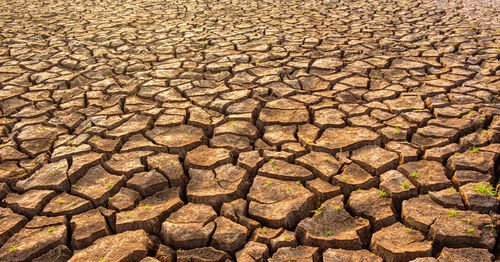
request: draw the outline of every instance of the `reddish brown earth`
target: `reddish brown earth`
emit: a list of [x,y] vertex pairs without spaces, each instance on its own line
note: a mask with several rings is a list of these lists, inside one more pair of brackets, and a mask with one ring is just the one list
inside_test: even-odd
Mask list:
[[176,261],[306,262],[371,261],[500,261],[500,182],[500,0],[345,0],[339,1],[317,0],[215,0],[211,1],[107,0],[47,1],[0,0],[0,262],[21,261],[55,262]]

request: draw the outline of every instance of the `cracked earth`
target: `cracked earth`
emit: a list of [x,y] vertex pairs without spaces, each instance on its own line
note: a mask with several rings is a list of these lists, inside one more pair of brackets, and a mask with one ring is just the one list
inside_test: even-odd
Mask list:
[[24,1],[2,0],[0,6],[0,261],[107,261],[315,261],[493,261],[500,258],[498,232],[500,225],[498,186],[500,149],[500,34],[498,1],[461,1],[401,0],[280,1],[230,0],[206,1],[180,0]]

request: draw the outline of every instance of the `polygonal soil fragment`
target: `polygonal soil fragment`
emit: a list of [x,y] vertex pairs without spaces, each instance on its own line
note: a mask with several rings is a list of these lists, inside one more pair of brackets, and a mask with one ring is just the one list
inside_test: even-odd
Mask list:
[[243,249],[242,249],[236,253],[236,257],[237,261],[248,262],[263,262],[267,261],[269,255],[268,254],[268,247],[264,244],[257,242],[252,241],[248,241],[245,245]]
[[47,204],[43,210],[42,214],[45,216],[62,216],[60,215],[70,216],[84,212],[89,210],[93,208],[92,203],[88,200],[64,192],[54,198]]
[[330,153],[334,154],[340,151],[352,151],[368,145],[380,145],[380,140],[379,135],[369,129],[356,127],[347,127],[343,128],[329,128],[325,130],[320,138],[310,145],[313,151],[321,151]]
[[312,209],[315,195],[306,189],[298,182],[285,181],[268,178],[261,176],[256,176],[247,196],[248,201],[250,201],[248,211],[250,217],[255,219],[270,227],[283,227],[290,228],[296,225],[302,219],[308,215]]
[[151,117],[147,116],[139,115],[135,115],[118,127],[108,132],[107,135],[108,135],[114,138],[118,138],[124,136],[130,136],[138,133],[144,130],[147,130],[148,127],[151,123]]
[[10,208],[4,208],[0,207],[0,246],[2,246],[9,238],[20,230],[28,221],[24,216],[14,213]]
[[184,164],[186,168],[209,169],[213,169],[220,166],[231,163],[232,162],[232,158],[229,150],[221,148],[209,148],[205,145],[202,145],[193,150],[189,151],[186,156]]
[[153,171],[137,173],[133,175],[133,177],[126,182],[126,186],[140,193],[142,197],[146,197],[150,196],[159,191],[166,188],[168,186],[168,182],[163,175],[162,175],[154,170]]
[[372,174],[377,175],[377,176],[385,172],[396,168],[399,162],[399,158],[397,154],[383,149],[377,146],[366,146],[353,152],[351,158],[354,162],[365,169]]
[[271,145],[275,145],[280,146],[285,143],[292,142],[296,142],[295,135],[297,129],[296,126],[288,126],[272,125],[270,126],[266,126],[264,127],[265,131],[263,136],[262,139],[267,143]]
[[217,216],[214,210],[209,206],[201,204],[195,204],[189,203],[174,213],[170,215],[162,225],[161,234],[162,238],[166,245],[170,246],[175,249],[189,249],[202,247],[207,245],[213,232],[215,229],[215,224],[213,221]]
[[70,189],[70,184],[67,175],[68,167],[68,163],[66,159],[64,159],[57,162],[48,164],[45,165],[28,178],[17,182],[15,188],[19,190],[24,191],[31,189],[56,190],[59,191],[66,191]]
[[39,216],[36,216],[20,231],[6,242],[0,249],[0,260],[5,261],[29,261],[39,256],[60,245],[65,245],[68,239],[67,220],[63,217],[56,217],[52,218]]
[[151,130],[146,131],[145,135],[156,143],[162,145],[167,146],[169,150],[169,153],[175,154],[179,154],[183,157],[188,151],[197,147],[204,143],[206,138],[204,133],[201,128],[195,127],[188,125],[178,125],[180,126],[166,127],[156,127]]
[[426,241],[424,235],[417,230],[415,230],[406,227],[399,222],[378,231],[373,234],[370,245],[370,249],[377,255],[381,257],[386,261],[392,262],[401,261],[408,261],[420,257],[425,257],[432,256],[432,241]]
[[470,211],[448,211],[447,215],[440,215],[435,218],[434,223],[430,226],[429,235],[434,242],[434,245],[438,247],[443,247],[443,246],[456,248],[463,247],[471,247],[486,248],[490,250],[495,246],[495,238],[493,230],[493,227],[487,225],[492,225],[492,221],[489,215],[480,214]]
[[376,231],[384,227],[391,225],[396,222],[396,216],[393,211],[392,203],[391,199],[386,197],[386,192],[375,188],[371,188],[370,190],[366,190],[353,191],[349,197],[347,204],[349,209],[357,216],[363,217],[369,219],[374,231]]
[[188,200],[193,203],[197,203],[209,205],[218,210],[223,203],[242,197],[249,187],[249,183],[246,169],[229,164],[218,167],[214,170],[190,169],[189,173],[191,178],[187,186],[186,193]]
[[147,156],[147,164],[150,169],[156,169],[165,176],[168,180],[171,187],[175,187],[180,186],[185,184],[187,179],[185,175],[184,176],[184,171],[182,166],[179,160],[179,156],[171,154],[163,153],[156,154],[158,155]]
[[122,187],[119,192],[111,197],[112,198],[108,200],[108,208],[110,208],[118,211],[129,210],[133,208],[139,201],[141,199],[141,195],[136,191],[125,187]]
[[323,254],[323,262],[335,262],[339,261],[346,262],[356,262],[360,261],[367,262],[381,262],[384,260],[380,257],[375,255],[367,250],[354,250],[336,249],[328,248]]
[[335,159],[332,155],[322,152],[312,152],[308,154],[296,159],[295,162],[296,164],[304,167],[310,171],[316,176],[327,182],[330,182],[333,175],[337,174],[341,166],[341,163]]
[[158,192],[151,196],[142,200],[133,210],[119,212],[116,216],[116,231],[119,232],[130,230],[142,229],[149,233],[159,234],[162,221],[173,212],[179,209],[183,204],[179,196],[179,188],[170,188]]
[[448,261],[465,262],[469,261],[482,262],[490,262],[494,260],[494,256],[485,249],[473,248],[451,248],[445,247],[441,252],[438,257],[438,261]]
[[88,170],[84,177],[81,178],[76,184],[72,186],[71,193],[89,200],[96,206],[101,205],[110,197],[118,192],[120,188],[124,183],[124,177],[112,175],[107,172],[100,166],[96,166]]
[[448,208],[454,208],[462,210],[464,209],[464,205],[462,199],[462,197],[459,192],[454,189],[456,188],[451,187],[449,188],[438,191],[429,192],[428,194],[431,199],[435,202],[443,207]]
[[487,174],[494,175],[494,165],[495,154],[488,152],[473,152],[469,150],[464,153],[451,156],[447,162],[447,166],[450,170],[454,171],[459,170],[472,170]]
[[105,154],[94,153],[96,152],[91,152],[84,154],[80,155],[76,155],[72,157],[72,163],[71,167],[68,172],[68,178],[72,184],[76,183],[85,173],[90,167],[101,163]]
[[480,182],[478,183],[471,183],[464,185],[460,187],[460,194],[464,201],[468,209],[478,211],[481,213],[497,212],[498,207],[500,200],[497,196],[498,192],[487,182]]
[[433,201],[428,196],[420,195],[420,196],[403,201],[402,206],[401,217],[405,225],[412,227],[419,230],[423,232],[428,232],[429,228],[434,222],[437,217],[441,215],[445,215],[448,213],[446,209],[437,204]]
[[255,241],[258,242],[263,243],[269,246],[271,243],[272,239],[279,237],[279,235],[283,233],[283,228],[278,228],[259,227],[259,228],[254,230],[252,235],[250,238],[251,241]]
[[226,252],[215,249],[212,247],[201,247],[203,248],[198,248],[187,250],[182,250],[177,252],[177,261],[180,262],[203,261],[204,262],[224,262],[229,260],[230,256]]
[[8,161],[10,162],[5,162],[0,165],[0,182],[2,182],[10,185],[15,183],[24,178],[28,175],[28,172],[23,168],[19,167],[17,162],[13,161]]
[[230,134],[247,137],[251,139],[254,139],[258,137],[259,132],[258,130],[252,123],[244,121],[231,121],[219,126],[214,129],[214,136],[216,136],[226,134]]
[[340,186],[341,190],[343,194],[348,194],[352,191],[358,189],[368,189],[376,186],[377,182],[376,178],[372,176],[362,168],[356,164],[352,163],[343,167],[341,173],[337,175],[332,178],[332,184]]
[[456,170],[453,175],[452,180],[456,186],[460,186],[459,187],[468,183],[487,182],[491,183],[492,181],[492,175],[488,174],[481,173],[477,171],[469,170]]
[[223,250],[228,252],[232,252],[241,249],[245,243],[249,232],[247,228],[232,221],[224,217],[219,217],[213,221],[216,223],[216,229],[213,234],[212,239],[211,245],[218,249]]
[[417,188],[401,173],[395,170],[392,170],[385,173],[380,176],[380,183],[379,185],[380,189],[387,193],[389,197],[393,199],[393,201],[398,208],[402,201],[418,195]]
[[76,215],[71,218],[70,225],[72,234],[71,243],[71,247],[75,249],[82,249],[86,247],[91,245],[96,239],[109,235],[111,233],[108,227],[105,219],[103,215],[97,209],[93,209],[84,213]]
[[323,109],[314,112],[314,124],[320,128],[320,129],[333,128],[340,128],[345,126],[345,123],[344,118],[347,117],[343,113],[336,109]]
[[297,165],[291,164],[285,161],[276,159],[271,159],[261,167],[258,171],[258,175],[288,181],[304,181],[314,179],[313,174],[308,170],[303,167]]
[[21,195],[14,193],[9,193],[2,202],[8,206],[11,209],[16,212],[24,215],[31,218],[40,213],[44,206],[53,198],[58,194],[54,191],[50,190],[31,190]]
[[315,205],[318,206],[325,201],[334,197],[341,194],[341,191],[339,186],[334,186],[324,181],[319,178],[313,180],[307,181],[305,187],[309,190],[314,193],[316,200]]
[[154,153],[151,151],[134,151],[130,152],[117,154],[113,154],[111,158],[103,164],[104,167],[114,174],[123,175],[130,179],[134,173],[142,172],[145,171],[145,167],[142,163],[142,159],[147,156]]
[[276,252],[279,248],[286,247],[297,247],[297,240],[295,237],[295,233],[291,231],[285,230],[280,234],[280,235],[270,240],[271,252]]
[[137,230],[135,231],[128,231],[126,232],[108,236],[98,239],[90,246],[82,250],[75,251],[69,262],[90,261],[138,261],[147,256],[147,253],[152,250],[153,244],[144,230]]
[[273,254],[272,258],[268,260],[269,262],[290,261],[318,262],[319,262],[319,251],[317,247],[303,246],[299,246],[294,248],[290,247],[286,247],[280,248],[277,252]]
[[31,261],[34,262],[49,262],[47,261],[56,262],[64,262],[68,261],[71,257],[72,256],[72,252],[67,246],[63,245],[60,245],[55,248],[33,260]]
[[316,246],[325,249],[331,247],[336,248],[357,249],[361,249],[363,245],[367,244],[369,240],[370,228],[370,224],[368,220],[357,217],[352,217],[344,208],[342,200],[344,196],[338,196],[323,203],[320,208],[313,210],[314,214],[312,218],[307,218],[303,220],[297,225],[296,236],[300,241],[306,245]]
[[440,163],[435,161],[421,160],[422,161],[410,162],[406,163],[398,167],[398,171],[404,174],[412,183],[418,187],[420,192],[425,193],[429,191],[435,191],[443,189],[451,186],[452,185],[451,181],[447,178],[444,166]]

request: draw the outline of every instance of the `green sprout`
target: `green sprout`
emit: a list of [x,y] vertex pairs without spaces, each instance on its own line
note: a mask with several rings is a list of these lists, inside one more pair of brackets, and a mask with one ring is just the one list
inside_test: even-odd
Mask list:
[[412,232],[413,228],[411,227],[409,227],[405,228],[409,231],[407,232]]
[[404,189],[408,189],[409,188],[409,184],[405,181],[403,182],[401,183],[403,184],[401,184]]
[[52,226],[51,225],[48,229],[48,232],[52,232],[55,228]]
[[57,202],[60,204],[64,204],[65,203],[64,200],[62,200],[62,199]]
[[412,173],[408,176],[413,177],[415,178],[418,179],[420,178],[420,176],[419,172],[414,172]]
[[478,193],[483,194],[486,196],[496,196],[498,192],[490,185],[487,184],[489,183],[483,182],[484,183],[479,183],[471,189],[474,191]]
[[74,202],[73,200],[71,203],[72,206],[76,204],[75,200]]
[[327,230],[323,233],[327,236],[331,236],[332,234],[331,230]]
[[449,210],[447,216],[450,217],[457,217],[459,213],[457,210]]
[[147,203],[144,207],[146,210],[149,209],[150,209],[149,203],[148,205]]
[[268,180],[265,181],[265,182],[267,186],[271,186],[272,184],[272,182]]
[[323,213],[323,208],[325,207],[321,206],[323,207],[320,207],[309,212],[311,212],[315,214],[312,216],[315,216]]
[[14,244],[13,246],[9,248],[8,252],[10,253],[15,251],[16,249],[17,251],[17,248]]
[[477,146],[474,146],[469,150],[473,153],[477,153],[480,151],[475,147]]
[[285,240],[289,240],[290,238],[291,237],[285,234],[283,236],[284,241]]
[[126,217],[128,220],[131,216],[130,213],[126,213]]
[[395,127],[393,131],[393,134],[397,134],[401,131],[399,131],[399,127]]
[[455,152],[454,155],[458,156],[458,155],[462,154],[459,152]]
[[378,190],[378,193],[380,197],[384,197],[388,194],[383,190]]
[[286,188],[287,191],[292,191],[292,188],[288,186]]
[[113,183],[112,182],[108,182],[110,183],[106,184],[107,189],[108,188],[112,187]]
[[472,234],[475,232],[475,229],[471,227],[470,227],[466,229],[466,232]]

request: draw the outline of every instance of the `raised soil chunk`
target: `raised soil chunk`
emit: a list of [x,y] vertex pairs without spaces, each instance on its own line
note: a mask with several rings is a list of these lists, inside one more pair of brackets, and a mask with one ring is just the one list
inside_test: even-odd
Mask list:
[[410,143],[405,143],[393,141],[391,141],[385,145],[385,149],[392,151],[398,154],[400,158],[400,162],[399,163],[401,164],[413,161],[417,161],[420,153],[420,149],[417,146]]
[[285,230],[280,234],[280,235],[270,240],[271,251],[274,253],[275,252],[280,248],[285,247],[295,247],[298,245],[297,240],[295,237],[295,233],[291,231]]
[[229,150],[221,148],[210,148],[205,145],[202,145],[193,150],[189,151],[186,156],[185,163],[186,168],[207,169],[213,169],[226,164],[232,163],[232,158]]
[[460,186],[459,187],[468,183],[487,182],[491,183],[493,178],[492,175],[488,174],[481,173],[477,171],[469,170],[456,170],[453,175],[452,180],[456,186]]
[[149,155],[154,153],[151,151],[134,151],[130,152],[122,153],[112,155],[111,159],[103,163],[103,165],[114,174],[123,175],[130,179],[134,173],[143,172],[147,169],[145,167],[143,164],[142,159]]
[[352,163],[343,167],[341,173],[337,175],[332,178],[332,184],[340,186],[341,190],[343,194],[348,194],[353,191],[357,189],[368,189],[372,187],[375,187],[377,183],[377,179],[371,175],[357,164]]
[[76,184],[72,186],[71,193],[89,200],[96,206],[103,205],[108,199],[110,197],[118,192],[124,183],[124,177],[122,176],[111,175],[100,166],[96,166],[89,169],[85,176],[80,179]]
[[299,106],[299,108],[292,108],[284,110],[275,106],[274,102],[272,102],[267,104],[266,107],[261,110],[259,116],[257,120],[257,127],[261,128],[268,125],[296,125],[305,124],[309,122],[309,114],[307,110],[304,106]]
[[452,185],[451,181],[447,178],[445,168],[441,163],[435,161],[421,160],[422,161],[409,162],[402,165],[398,167],[398,171],[402,173],[415,185],[416,185],[421,193],[425,193],[431,191],[436,191],[450,187]]
[[250,151],[248,152],[244,152],[240,153],[238,159],[237,166],[241,167],[245,169],[250,173],[248,174],[254,175],[256,171],[264,162],[264,160],[260,155],[258,151]]
[[335,262],[339,261],[346,262],[356,262],[360,261],[367,262],[383,262],[382,258],[372,253],[367,250],[354,250],[338,249],[328,248],[323,254],[323,262]]
[[247,217],[248,215],[248,208],[247,201],[242,199],[238,199],[228,203],[224,203],[220,210],[220,215],[228,218],[235,222],[244,226],[250,231],[254,231],[254,230],[261,225],[256,221]]
[[252,236],[251,234],[250,240],[266,244],[268,247],[270,244],[272,239],[274,239],[284,232],[283,228],[277,228],[259,227],[258,229],[254,230]]
[[344,208],[342,200],[344,196],[338,196],[325,202],[317,209],[313,211],[313,217],[304,219],[297,225],[296,232],[296,237],[305,245],[315,246],[326,249],[330,247],[335,248],[361,249],[363,245],[368,243],[370,235],[370,224],[368,220],[360,217],[352,217]]
[[274,125],[270,126],[266,126],[264,127],[265,131],[262,138],[265,142],[271,145],[275,145],[280,146],[285,143],[292,142],[296,142],[295,134],[297,130],[297,126],[287,126]]
[[93,208],[92,204],[89,200],[63,192],[59,195],[53,198],[45,207],[41,213],[45,216],[62,216],[60,215],[70,216],[85,212]]
[[383,149],[377,146],[366,146],[353,152],[351,157],[352,161],[362,167],[370,173],[377,176],[392,169],[396,169],[399,161],[399,157],[396,153],[389,151]]
[[168,147],[169,153],[174,154],[180,154],[183,158],[187,152],[201,145],[205,142],[206,138],[204,133],[202,129],[200,128],[188,125],[178,125],[180,126],[166,127],[156,127],[151,130],[145,132],[146,137],[152,140],[156,143]]
[[250,184],[248,178],[247,171],[240,167],[229,164],[218,167],[214,170],[190,169],[189,173],[191,178],[187,187],[186,192],[189,202],[209,205],[218,210],[223,203],[239,198],[244,197],[244,193],[247,191]]
[[346,127],[344,128],[329,128],[325,130],[320,138],[310,145],[313,151],[321,151],[330,153],[334,154],[340,151],[352,151],[368,145],[380,145],[380,138],[378,134],[370,130],[365,128],[355,127]]
[[71,247],[75,249],[82,249],[91,245],[97,239],[108,235],[111,233],[108,227],[105,219],[103,215],[97,209],[93,209],[84,213],[76,215],[71,218],[70,225],[72,234],[71,243]]
[[129,210],[134,208],[136,204],[140,201],[141,197],[141,196],[137,191],[124,187],[122,187],[119,192],[111,197],[112,198],[108,200],[108,208],[110,208],[119,211]]
[[151,121],[151,117],[147,116],[139,115],[135,115],[132,117],[120,126],[110,131],[109,131],[107,135],[116,138],[124,136],[130,136],[138,133],[144,130],[147,130],[148,126],[152,125]]
[[0,207],[0,246],[2,246],[9,238],[20,230],[21,230],[24,225],[28,222],[28,219],[23,216],[13,212],[11,209],[7,208]]
[[5,261],[29,261],[43,254],[60,245],[64,245],[67,243],[68,237],[67,221],[65,217],[49,217],[37,216],[27,223],[23,229],[9,239],[0,249],[0,260]]
[[181,250],[177,252],[177,262],[190,262],[194,261],[213,262],[223,262],[230,261],[230,256],[226,252],[216,249],[212,247],[201,247],[203,248],[198,248],[187,250]]
[[133,210],[119,212],[116,216],[116,232],[122,232],[130,230],[142,229],[149,233],[159,234],[162,222],[164,221],[166,217],[180,208],[183,204],[179,196],[179,188],[170,188],[158,192],[151,196],[142,200]]
[[166,178],[155,170],[147,172],[143,172],[134,174],[132,178],[131,178],[126,182],[126,186],[140,193],[142,197],[147,197],[152,195],[157,192],[162,190],[168,187],[168,182]]
[[454,143],[450,144],[443,147],[439,147],[433,148],[426,150],[424,154],[423,159],[432,161],[436,161],[441,163],[445,163],[446,160],[455,153],[461,150],[461,148],[458,144]]
[[34,217],[36,215],[40,214],[44,206],[52,199],[58,194],[54,191],[50,190],[31,190],[21,195],[14,193],[9,193],[2,202],[8,207],[14,211],[30,218]]
[[245,136],[251,139],[254,139],[258,137],[259,133],[258,129],[251,123],[250,122],[242,121],[231,121],[223,124],[219,126],[214,129],[214,136],[222,135],[225,134],[229,134],[241,136]]
[[393,199],[393,202],[399,206],[402,202],[402,201],[418,195],[417,188],[412,184],[410,180],[406,178],[403,174],[396,170],[391,170],[384,173],[380,176],[380,183],[379,185],[380,189],[387,193],[389,197]]
[[216,224],[216,228],[212,236],[212,240],[211,245],[217,249],[223,250],[229,252],[237,251],[243,247],[249,234],[249,230],[245,227],[230,220],[224,217],[219,217],[214,220]]
[[159,154],[147,156],[147,164],[150,169],[156,169],[167,178],[169,183],[170,187],[176,187],[181,186],[186,184],[187,180],[186,176],[184,175],[184,171],[182,165],[179,160],[179,156],[178,155],[163,153],[157,153]]
[[454,171],[459,170],[472,170],[487,174],[494,176],[494,169],[495,163],[494,161],[495,157],[494,153],[478,151],[480,152],[473,152],[469,150],[461,154],[454,155],[449,158],[447,162],[447,166],[450,170]]
[[75,251],[69,262],[98,261],[101,259],[103,261],[139,261],[147,256],[147,255],[153,248],[153,244],[146,232],[143,230],[138,230],[134,231],[129,231],[108,236],[98,239],[90,246],[84,249]]
[[295,160],[295,164],[299,165],[307,169],[313,173],[317,177],[327,182],[331,182],[331,177],[338,173],[341,167],[341,163],[335,159],[332,155],[324,152],[312,152],[300,157]]
[[253,241],[249,241],[245,244],[244,248],[237,252],[236,253],[236,259],[237,261],[248,262],[266,262],[269,256],[268,252],[269,250],[267,246],[267,245],[257,242]]
[[344,119],[346,118],[346,115],[338,110],[336,109],[328,108],[326,109],[318,110],[314,112],[314,125],[315,125],[321,129],[332,128],[337,128],[344,127],[345,123]]
[[464,185],[460,187],[460,194],[464,201],[468,209],[478,211],[478,212],[487,214],[491,212],[497,213],[500,200],[497,196],[498,192],[487,182],[481,182],[477,183],[471,183]]
[[68,168],[68,163],[66,159],[64,159],[57,162],[47,164],[42,167],[27,179],[21,180],[16,183],[15,189],[22,191],[26,191],[30,189],[52,190],[56,190],[60,192],[70,190],[70,185],[67,174]]
[[278,262],[285,261],[289,262],[293,261],[314,262],[319,262],[320,260],[319,250],[317,247],[305,246],[299,246],[294,248],[292,247],[286,247],[280,248],[277,252],[273,254],[272,258],[267,261],[272,262]]
[[54,262],[64,262],[68,261],[71,257],[72,256],[72,252],[67,246],[63,245],[60,245],[55,248],[33,260],[31,261],[34,262],[49,262],[47,261]]
[[304,188],[300,182],[284,181],[260,176],[256,176],[247,196],[248,201],[250,201],[248,211],[250,218],[253,218],[267,226],[276,228],[279,227],[292,228],[302,219],[308,216],[314,205],[314,194]]
[[492,220],[490,216],[485,214],[481,214],[471,211],[458,211],[448,210],[447,215],[440,215],[436,217],[432,225],[430,226],[429,235],[433,240],[436,247],[452,247],[454,248],[469,247],[485,248],[491,250],[495,244],[495,236]]
[[175,249],[190,249],[202,247],[207,245],[215,229],[215,223],[213,222],[217,216],[217,213],[208,205],[189,203],[170,215],[162,224],[161,235],[165,244]]
[[404,224],[419,230],[423,232],[428,232],[429,228],[434,222],[437,217],[443,215],[447,215],[448,210],[439,205],[430,199],[432,198],[425,195],[420,195],[420,196],[403,201],[402,206],[401,217]]
[[376,231],[382,228],[396,223],[396,216],[393,210],[392,202],[390,198],[386,196],[387,192],[374,188],[366,190],[353,191],[349,197],[347,204],[348,208],[352,211],[354,215],[369,219],[374,231]]
[[390,262],[407,261],[420,257],[427,257],[432,256],[432,241],[424,240],[425,236],[417,230],[405,227],[405,226],[398,222],[388,227],[383,228],[373,234],[370,245],[370,248],[373,253],[381,257],[386,261]]
[[276,159],[271,159],[261,167],[258,171],[258,175],[267,177],[277,179],[288,181],[303,181],[315,179],[313,173],[302,166],[291,164],[285,161]]
[[463,210],[465,209],[462,197],[458,191],[457,192],[455,188],[452,187],[438,191],[429,192],[428,194],[431,199],[435,202],[443,207],[448,208],[453,208]]
[[76,155],[72,157],[72,163],[71,167],[68,172],[68,178],[72,184],[76,183],[85,173],[89,168],[93,166],[101,163],[105,155],[101,153],[90,152],[85,154],[80,155]]
[[472,261],[479,262],[489,262],[494,261],[495,257],[490,253],[489,253],[487,249],[471,248],[449,248],[445,247],[441,252],[438,257],[438,261],[443,262],[447,261],[464,262]]
[[341,194],[340,187],[338,186],[334,186],[320,179],[321,178],[316,178],[316,179],[308,181],[306,181],[305,187],[309,190],[314,193],[316,199],[315,206],[318,206],[325,201],[334,197]]

